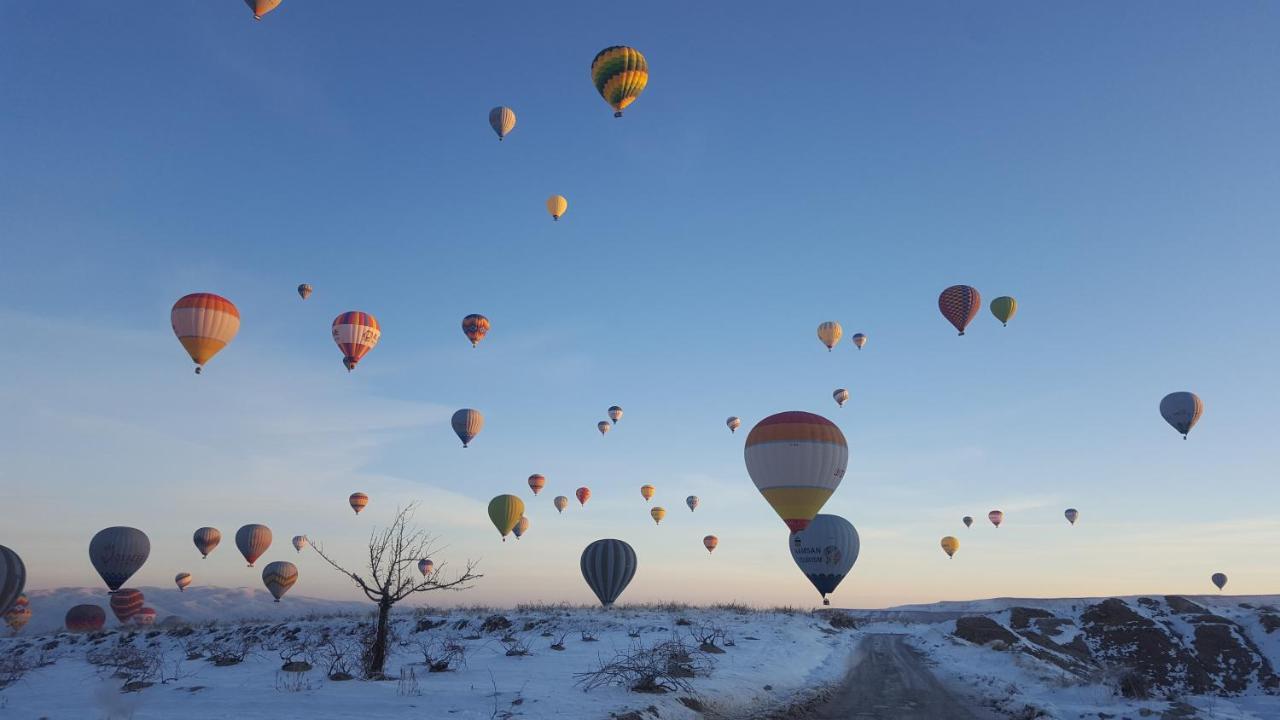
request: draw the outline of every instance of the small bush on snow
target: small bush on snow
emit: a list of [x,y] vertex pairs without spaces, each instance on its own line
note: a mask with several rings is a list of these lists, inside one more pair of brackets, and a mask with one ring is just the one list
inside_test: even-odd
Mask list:
[[699,674],[711,671],[712,663],[708,655],[677,638],[650,645],[638,642],[609,661],[601,661],[597,669],[575,674],[576,684],[586,691],[612,685],[625,687],[633,692],[662,693],[673,691],[693,692],[689,679]]

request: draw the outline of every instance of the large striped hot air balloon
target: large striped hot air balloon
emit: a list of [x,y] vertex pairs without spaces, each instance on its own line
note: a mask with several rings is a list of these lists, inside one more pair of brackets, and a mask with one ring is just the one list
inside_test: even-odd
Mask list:
[[788,540],[788,546],[794,561],[822,596],[824,605],[830,605],[827,595],[833,592],[852,568],[860,552],[860,541],[856,529],[845,519],[836,515],[819,514],[803,529],[793,533]]
[[552,215],[554,221],[558,221],[559,218],[564,215],[567,210],[567,199],[561,195],[551,195],[546,202],[547,211]]
[[262,579],[264,584],[277,603],[298,580],[298,569],[293,563],[285,561],[274,561],[265,566],[262,573]]
[[647,61],[641,53],[633,48],[625,46],[611,46],[599,52],[593,60],[591,67],[591,75],[594,86],[603,99],[615,110],[614,118],[622,118],[622,111],[638,98],[647,85],[648,79]]
[[1203,414],[1203,403],[1197,395],[1190,392],[1182,391],[1169,394],[1162,399],[1159,407],[1162,417],[1176,430],[1183,435],[1184,440]]
[[942,314],[958,331],[959,335],[964,336],[967,325],[974,319],[981,305],[981,296],[976,288],[965,285],[954,285],[943,290],[938,299],[938,305]]
[[282,0],[245,0],[246,4],[253,13],[253,17],[255,21],[259,21],[267,14],[276,8],[281,4]]
[[488,514],[493,524],[500,533],[504,542],[507,535],[511,533],[524,515],[525,507],[523,502],[519,497],[509,494],[503,494],[492,498],[488,505]]
[[833,321],[825,321],[820,324],[817,329],[817,335],[821,342],[827,347],[829,351],[837,344],[842,336],[843,331],[840,323]]
[[205,364],[235,338],[240,326],[240,315],[235,305],[225,298],[211,293],[193,293],[180,298],[171,309],[171,324],[175,334],[196,365],[195,373],[200,374]]
[[580,506],[584,506],[591,496],[591,490],[587,487],[583,486],[578,488],[575,492],[576,497],[580,503]]
[[5,546],[0,545],[0,608],[6,608],[12,605],[25,589],[26,575],[25,565],[17,553]]
[[211,527],[201,527],[194,532],[193,537],[193,542],[202,556],[202,558],[207,558],[210,553],[219,545],[221,538],[221,534],[218,529]]
[[72,607],[67,611],[64,620],[66,628],[71,633],[86,633],[99,631],[104,627],[106,620],[105,610],[99,606],[88,604],[80,604]]
[[180,592],[185,592],[183,591],[193,583],[193,577],[190,573],[182,572],[175,575],[174,583],[179,588]]
[[1002,296],[996,298],[991,302],[989,307],[992,314],[1006,326],[1009,321],[1013,318],[1017,311],[1017,302],[1015,298],[1008,296]]
[[369,501],[368,495],[362,492],[354,492],[349,497],[349,505],[357,515],[368,505]]
[[848,446],[840,429],[827,419],[815,414],[799,411],[790,411],[769,416],[758,423],[747,436],[744,455],[748,472],[757,488],[793,532],[804,529],[840,484],[848,465]]
[[501,142],[509,132],[516,126],[516,116],[514,112],[511,108],[504,106],[498,106],[491,109],[489,113],[489,123]]
[[361,359],[378,344],[381,334],[380,327],[376,319],[370,314],[359,311],[348,311],[337,316],[331,325],[332,337],[343,354],[343,363],[349,372],[354,369]]
[[470,341],[474,348],[487,334],[490,328],[490,321],[483,315],[473,313],[464,317],[462,321],[462,329],[465,335]]
[[580,559],[580,568],[585,581],[604,607],[610,607],[630,583],[637,569],[637,558],[634,549],[624,541],[613,539],[603,539],[592,542],[584,550]]
[[569,499],[565,496],[556,496],[553,500],[553,504],[557,511],[562,514],[569,504]]
[[1000,526],[1004,518],[1004,513],[999,510],[993,510],[988,513],[988,520],[997,528]]
[[95,534],[89,545],[89,553],[92,564],[108,587],[111,592],[115,592],[135,573],[139,570],[149,557],[150,543],[146,534],[136,528],[116,526],[104,529]]
[[131,588],[122,588],[112,594],[109,603],[112,611],[119,623],[126,624],[144,605],[145,600],[142,591]]
[[940,542],[940,546],[949,558],[953,558],[960,546],[959,540],[953,536],[944,536]]
[[451,419],[452,428],[462,443],[464,448],[469,447],[469,443],[477,436],[484,426],[484,418],[481,412],[474,409],[464,408],[455,412]]
[[529,476],[527,481],[530,488],[535,496],[546,486],[546,479],[544,475],[536,473]]
[[254,563],[268,550],[272,542],[272,532],[267,526],[260,524],[247,524],[238,529],[235,540],[237,547],[247,562],[249,567],[254,567]]

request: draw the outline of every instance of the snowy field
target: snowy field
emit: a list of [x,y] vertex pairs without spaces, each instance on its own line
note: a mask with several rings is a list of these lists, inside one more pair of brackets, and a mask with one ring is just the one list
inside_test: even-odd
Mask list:
[[[1280,718],[1280,698],[1260,686],[1226,697],[1178,694],[1146,701],[1120,698],[1109,676],[1081,677],[1028,654],[983,647],[954,637],[957,614],[982,614],[1008,627],[1011,607],[1035,607],[1075,621],[1097,600],[1000,599],[873,611],[811,612],[734,607],[620,607],[614,610],[574,607],[474,608],[406,611],[395,616],[395,646],[385,680],[334,679],[359,673],[359,639],[371,626],[366,606],[295,597],[276,605],[260,591],[203,589],[204,595],[149,588],[148,603],[160,609],[161,625],[123,632],[112,618],[105,633],[75,636],[46,628],[57,609],[86,599],[66,589],[32,595],[33,607],[47,618],[18,637],[0,640],[1,673],[0,718],[74,719],[415,717],[422,718],[700,718],[804,717],[785,710],[837,685],[863,657],[858,643],[872,633],[904,635],[947,690],[978,712],[1008,718],[1193,717],[1233,720]],[[667,692],[637,693],[615,684],[588,688],[586,674],[638,650],[645,656],[673,640],[683,647],[659,660],[672,676],[659,678]],[[1239,623],[1273,666],[1280,666],[1280,632],[1268,633],[1248,606],[1276,605],[1273,597],[1190,597],[1213,613]],[[1066,645],[1080,629],[1068,624],[1052,639]],[[853,618],[859,627],[834,627],[832,617]],[[168,616],[181,616],[188,624],[164,623]]]

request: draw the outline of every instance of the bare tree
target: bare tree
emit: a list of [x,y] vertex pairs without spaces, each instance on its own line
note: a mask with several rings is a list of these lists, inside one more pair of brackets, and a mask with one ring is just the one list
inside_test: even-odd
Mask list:
[[414,503],[398,510],[391,524],[384,529],[372,531],[369,541],[367,575],[362,575],[345,569],[326,554],[321,544],[312,541],[312,548],[334,568],[351,579],[379,607],[376,627],[364,658],[364,673],[367,678],[381,676],[387,658],[390,612],[395,604],[416,593],[439,590],[461,591],[470,588],[472,583],[483,576],[475,572],[478,563],[469,559],[462,573],[449,578],[445,575],[446,563],[437,564],[433,572],[423,578],[417,569],[418,560],[432,556],[436,539],[424,530],[411,525],[415,508]]

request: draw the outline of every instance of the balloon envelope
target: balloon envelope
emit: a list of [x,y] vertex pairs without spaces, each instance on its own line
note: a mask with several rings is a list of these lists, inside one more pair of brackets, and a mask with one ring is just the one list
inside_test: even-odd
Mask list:
[[193,537],[193,542],[204,559],[219,545],[221,538],[221,534],[218,529],[211,527],[201,527],[194,532]]
[[337,316],[331,324],[331,333],[334,341],[343,354],[343,364],[349,371],[353,370],[363,357],[375,347],[380,340],[381,330],[376,318],[370,314],[360,311],[348,311]]
[[180,298],[171,309],[171,324],[173,331],[196,365],[198,374],[205,364],[234,338],[240,326],[240,316],[236,307],[227,299],[211,293],[193,293]]
[[718,537],[714,535],[708,535],[703,538],[703,545],[710,554],[718,545]]
[[959,331],[958,335],[964,335],[966,327],[976,315],[981,304],[981,296],[977,289],[966,285],[957,285],[946,288],[938,297],[938,305],[942,315]]
[[726,426],[730,429],[732,433],[736,432],[736,429],[741,426],[742,420],[735,416],[730,416],[726,421]]
[[575,491],[575,495],[581,505],[585,505],[591,495],[591,492],[589,488],[584,486],[579,488]]
[[591,75],[594,86],[603,99],[615,110],[615,118],[622,117],[622,111],[638,98],[647,85],[648,79],[647,59],[637,50],[627,46],[611,46],[600,51],[593,60],[591,66]]
[[659,506],[651,509],[650,514],[656,524],[660,524],[665,517],[666,513],[665,509]]
[[990,304],[990,309],[993,315],[1005,325],[1011,320],[1016,313],[1017,309],[1017,301],[1012,297],[1006,296],[1002,296],[994,299]]
[[1211,577],[1211,582],[1220,590],[1222,590],[1227,582],[1227,576],[1224,574],[1219,572],[1213,574]]
[[274,561],[265,566],[262,573],[262,579],[264,584],[277,603],[296,582],[298,578],[298,571],[296,566],[292,563],[284,561]]
[[245,0],[246,4],[253,13],[254,20],[257,21],[280,5],[283,0]]
[[516,124],[516,116],[514,112],[511,108],[504,106],[499,106],[492,109],[489,113],[489,123],[501,141],[509,134]]
[[998,528],[1002,522],[1005,514],[999,510],[993,510],[988,513],[988,519],[994,526]]
[[859,554],[860,543],[857,531],[851,523],[839,516],[819,514],[804,528],[792,534],[787,541],[793,560],[822,596],[825,604],[829,604],[826,596],[836,588],[852,568]]
[[476,437],[483,428],[484,420],[482,413],[476,409],[464,408],[455,412],[451,419],[451,424],[454,431],[463,444],[464,448],[468,447],[470,442]]
[[291,542],[297,552],[299,552],[309,544],[309,541],[307,537],[303,535],[293,536]]
[[603,435],[607,434],[611,429],[611,423],[607,421],[600,421],[597,425],[598,432]]
[[690,508],[691,512],[696,510],[700,503],[700,499],[696,496],[691,495],[686,498],[686,505]]
[[940,545],[949,558],[953,557],[960,545],[959,540],[953,536],[946,536],[941,539]]
[[852,336],[851,340],[856,347],[860,350],[864,347],[867,341],[867,336],[862,333],[858,333]]
[[526,516],[522,516],[513,528],[512,532],[518,539],[522,537],[524,533],[530,528],[530,522]]
[[89,545],[89,553],[92,564],[108,587],[110,591],[116,591],[135,573],[139,570],[149,557],[150,545],[148,537],[140,530],[129,527],[117,526],[104,529],[95,534]]
[[69,632],[78,633],[96,632],[104,627],[106,620],[105,610],[99,606],[88,604],[81,604],[71,607],[66,614],[64,620],[66,628]]
[[845,473],[848,462],[848,446],[840,428],[825,418],[808,412],[790,411],[769,416],[758,423],[747,436],[744,453],[746,466],[753,482],[765,498],[792,531],[802,530],[818,512],[839,485]]
[[559,513],[563,513],[564,509],[568,506],[569,502],[568,498],[564,496],[556,496],[553,500],[553,504]]
[[269,549],[272,541],[272,532],[267,526],[259,524],[247,524],[238,529],[235,540],[237,547],[247,561],[249,567],[253,567],[255,562]]
[[349,497],[349,505],[357,515],[368,505],[369,501],[367,494],[360,492],[354,492]]
[[312,285],[304,283],[297,286],[297,291],[301,298],[305,300],[309,298],[313,291]]
[[613,423],[615,423],[623,417],[623,409],[619,406],[615,405],[608,408],[607,412],[608,416]]
[[637,560],[636,553],[630,545],[623,541],[615,539],[603,539],[592,542],[584,550],[580,559],[580,568],[585,581],[602,604],[607,607],[612,605],[626,588],[634,576],[637,568]]
[[434,569],[434,564],[432,560],[428,559],[421,559],[418,564],[418,568],[421,574],[425,576],[430,574]]
[[145,601],[143,594],[140,590],[129,588],[123,588],[112,594],[109,603],[114,615],[121,624],[127,623],[143,606]]
[[478,342],[486,336],[490,328],[490,322],[485,316],[478,314],[470,314],[462,319],[462,329],[466,337],[470,340],[473,347],[477,346]]
[[546,478],[541,474],[536,473],[528,476],[528,484],[535,496],[546,486]]
[[557,220],[567,212],[567,199],[560,195],[552,195],[546,202],[547,211],[552,215],[553,220]]
[[974,521],[971,516],[964,516],[962,519],[963,524],[968,528],[972,525]]
[[1064,511],[1064,517],[1068,520],[1070,524],[1074,525],[1078,519],[1079,513],[1077,509],[1073,508],[1069,508]]
[[1203,413],[1203,404],[1199,397],[1191,392],[1182,391],[1171,393],[1163,398],[1159,407],[1161,416],[1176,430],[1185,438],[1198,421]]
[[503,494],[492,498],[488,505],[488,514],[492,522],[504,539],[514,528],[524,514],[525,508],[523,501],[517,496],[509,494]]
[[843,332],[841,325],[835,321],[826,321],[819,324],[817,331],[817,335],[821,342],[827,347],[829,351],[838,343],[842,336]]
[[24,563],[17,553],[5,546],[0,545],[0,608],[7,608],[12,605],[23,592],[25,588],[26,578],[26,571]]
[[850,396],[849,390],[842,388],[833,391],[833,396],[839,407],[842,407],[848,400]]
[[193,576],[189,573],[183,572],[176,575],[174,581],[179,590],[183,591],[193,583]]
[[655,495],[656,487],[650,484],[641,485],[640,493],[646,501],[650,500]]

